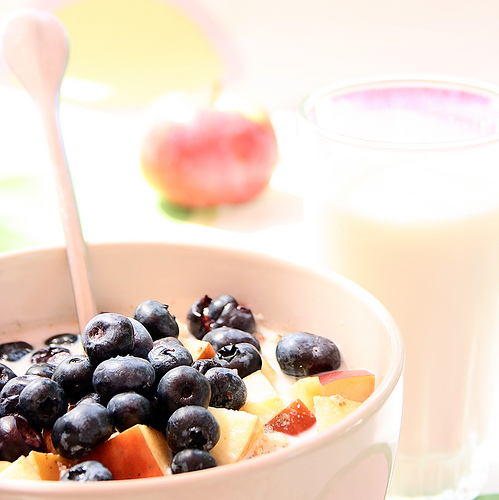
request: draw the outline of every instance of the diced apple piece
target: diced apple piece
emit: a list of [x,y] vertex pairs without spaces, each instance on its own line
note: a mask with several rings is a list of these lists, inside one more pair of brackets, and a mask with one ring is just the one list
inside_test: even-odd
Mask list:
[[284,408],[284,404],[281,398],[270,382],[262,372],[261,369],[252,373],[243,379],[247,389],[247,396],[245,404],[241,409],[251,414],[259,416],[264,424],[270,420]]
[[314,425],[316,421],[316,417],[300,399],[297,399],[292,402],[266,424],[266,428],[269,428],[275,431],[294,436],[300,434]]
[[75,462],[65,458],[57,454],[37,452],[37,451],[32,450],[27,457],[28,461],[38,473],[42,480],[57,481],[59,480],[61,474],[61,470],[72,466]]
[[211,452],[219,465],[223,465],[236,462],[246,457],[252,450],[263,433],[263,424],[259,417],[242,410],[233,410],[222,408],[209,407],[209,411],[214,415],[220,426],[221,435],[220,439]]
[[6,468],[0,473],[0,481],[10,479],[22,480],[37,481],[41,480],[40,476],[38,473],[29,462],[25,456],[21,455],[20,457],[13,462]]
[[188,338],[184,337],[180,339],[182,343],[191,353],[194,361],[201,359],[210,359],[216,354],[212,346],[209,342],[192,338]]
[[315,414],[318,432],[324,431],[336,424],[359,407],[362,403],[346,399],[339,395],[335,395],[333,396],[315,396],[314,398]]
[[300,399],[308,408],[309,410],[313,411],[314,407],[314,403],[313,400],[314,396],[318,396],[321,395],[322,387],[318,377],[312,376],[313,377],[308,377],[297,380],[290,388],[290,396],[292,400]]
[[325,396],[339,395],[346,399],[361,402],[365,401],[374,391],[375,383],[375,376],[371,373],[365,370],[344,370],[327,373],[318,377],[322,388],[320,395]]
[[83,458],[82,460],[98,460],[111,471],[114,479],[131,479],[162,476],[166,474],[170,463],[171,454],[165,438],[161,432],[145,425],[138,424],[112,437]]

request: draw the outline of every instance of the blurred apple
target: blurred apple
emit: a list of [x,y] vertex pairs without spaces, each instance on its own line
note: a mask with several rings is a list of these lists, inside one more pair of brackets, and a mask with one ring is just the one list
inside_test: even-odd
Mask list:
[[263,191],[269,183],[278,159],[278,150],[275,132],[268,114],[262,109],[235,95],[223,94],[213,100],[207,99],[202,101],[184,93],[173,93],[164,96],[152,104],[146,119],[146,129],[142,140],[140,154],[141,169],[145,178],[162,198],[173,204],[187,208],[207,207],[225,204],[237,204],[251,200]]

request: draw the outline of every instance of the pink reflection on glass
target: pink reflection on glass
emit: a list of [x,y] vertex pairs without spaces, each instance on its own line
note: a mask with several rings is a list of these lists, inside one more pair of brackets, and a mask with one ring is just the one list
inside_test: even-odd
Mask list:
[[485,94],[474,94],[464,91],[418,86],[358,90],[349,94],[326,97],[317,103],[311,115],[318,124],[337,134],[359,139],[394,143],[429,144],[473,140],[499,133],[499,100],[491,95]]

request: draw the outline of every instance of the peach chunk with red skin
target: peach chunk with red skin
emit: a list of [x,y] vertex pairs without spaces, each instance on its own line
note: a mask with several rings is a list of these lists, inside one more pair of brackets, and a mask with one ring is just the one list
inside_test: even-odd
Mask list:
[[265,428],[273,431],[280,432],[290,435],[295,436],[305,431],[314,425],[316,421],[315,415],[300,399],[296,399],[287,406],[266,424]]
[[314,407],[313,400],[313,396],[330,396],[338,394],[347,399],[355,401],[362,402],[370,396],[374,390],[375,386],[375,376],[367,370],[340,370],[326,373],[319,376],[314,376],[298,379],[290,388],[290,394],[292,399],[300,398],[311,411]]
[[97,460],[107,467],[111,472],[114,479],[132,479],[165,476],[170,464],[171,453],[162,432],[142,424],[137,424],[114,436],[108,440],[80,460]]
[[186,348],[190,351],[194,361],[201,359],[211,359],[215,356],[215,352],[212,346],[209,342],[204,341],[193,338],[188,338],[184,337],[179,339]]
[[367,370],[340,370],[320,375],[319,378],[320,383],[322,386],[322,395],[327,396],[338,394],[347,399],[360,402],[364,401],[371,395],[374,390],[375,384],[375,376]]

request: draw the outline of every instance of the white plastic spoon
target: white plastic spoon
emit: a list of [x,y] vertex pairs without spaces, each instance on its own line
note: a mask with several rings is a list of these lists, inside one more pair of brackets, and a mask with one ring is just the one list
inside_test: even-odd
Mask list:
[[80,331],[96,313],[96,309],[87,259],[86,247],[83,236],[72,183],[69,171],[59,124],[59,99],[60,87],[68,59],[68,38],[65,28],[56,17],[48,12],[34,9],[21,9],[10,14],[5,20],[2,31],[1,46],[4,60],[23,85],[36,105],[43,122],[57,189],[60,214],[65,236],[67,253]]

